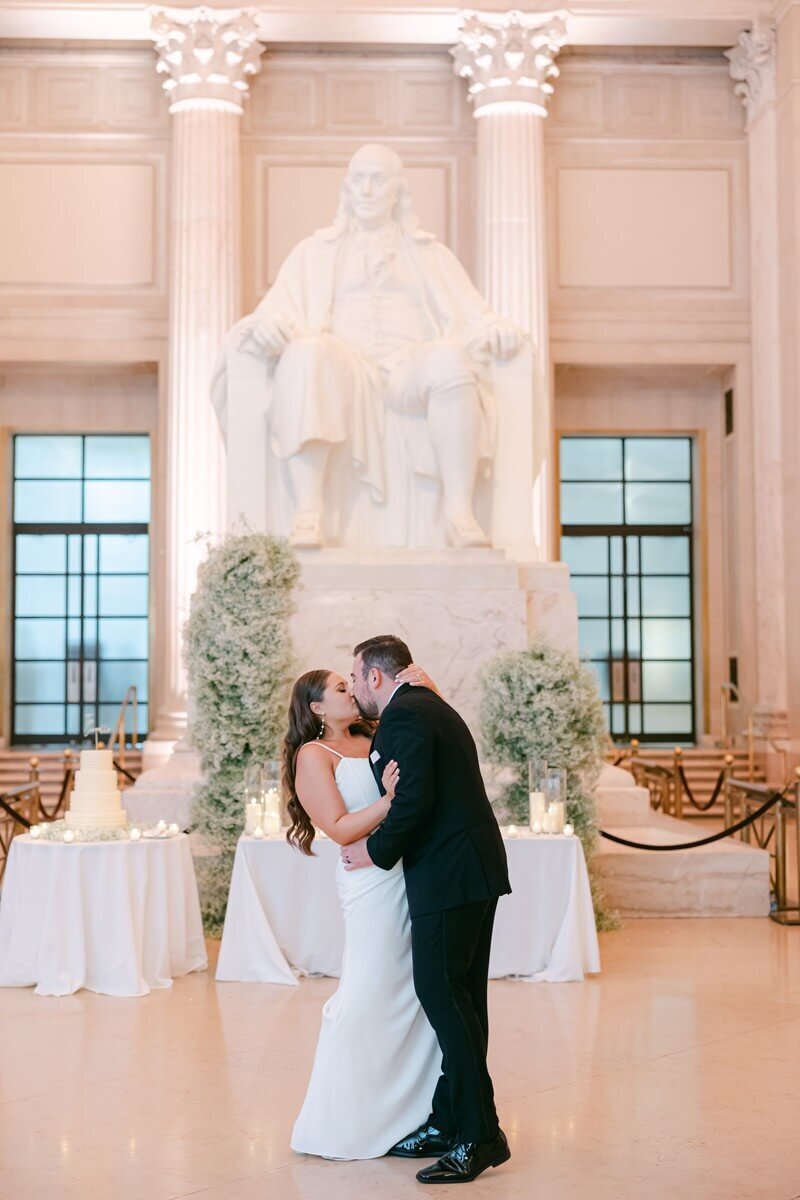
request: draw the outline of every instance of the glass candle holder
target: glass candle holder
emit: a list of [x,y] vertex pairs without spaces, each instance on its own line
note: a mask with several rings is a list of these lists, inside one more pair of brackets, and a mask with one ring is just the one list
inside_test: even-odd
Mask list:
[[280,831],[283,814],[281,772],[281,762],[273,759],[265,763],[262,772],[262,800],[265,816],[265,832],[276,833]]
[[547,800],[548,810],[547,814],[550,818],[548,832],[556,834],[563,834],[566,820],[567,773],[565,768],[548,768],[548,779]]
[[545,760],[536,758],[528,760],[529,802],[529,826],[532,833],[542,833],[546,808],[547,792],[548,769]]

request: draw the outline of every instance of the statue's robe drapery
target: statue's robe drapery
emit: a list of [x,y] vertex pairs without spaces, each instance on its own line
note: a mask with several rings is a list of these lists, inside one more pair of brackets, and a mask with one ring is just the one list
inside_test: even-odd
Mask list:
[[[497,318],[451,251],[427,232],[401,232],[398,247],[418,281],[419,293],[432,341],[453,341],[471,353],[478,381],[482,416],[479,455],[482,474],[488,474],[494,450],[495,416],[491,389],[481,385],[480,373],[483,363],[479,352],[473,353]],[[285,260],[272,287],[248,321],[278,322],[291,328],[295,337],[322,337],[330,334],[340,256],[347,236],[346,223],[340,222],[301,241]],[[348,441],[353,467],[376,501],[384,500],[384,404],[377,367],[348,374],[348,430],[331,429],[329,420],[317,431],[305,424],[296,440]],[[407,417],[414,470],[433,476],[437,474],[423,416]],[[227,400],[224,353],[217,367],[212,387],[212,399],[224,431]],[[264,356],[263,415],[269,420],[269,407],[278,356]],[[277,445],[273,437],[272,450],[281,458],[292,450]],[[241,325],[236,325],[228,336],[236,341],[241,335]],[[333,382],[337,367],[332,360]]]

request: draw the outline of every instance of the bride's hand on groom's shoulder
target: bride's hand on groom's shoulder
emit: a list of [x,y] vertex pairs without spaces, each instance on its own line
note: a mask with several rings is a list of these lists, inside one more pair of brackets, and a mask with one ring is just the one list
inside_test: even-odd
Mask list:
[[390,802],[394,799],[400,774],[399,767],[395,760],[391,760],[387,765],[382,776],[382,782],[386,792],[384,799]]
[[397,683],[407,683],[415,687],[425,687],[434,691],[439,695],[439,689],[429,675],[418,665],[413,663],[398,673],[394,678]]

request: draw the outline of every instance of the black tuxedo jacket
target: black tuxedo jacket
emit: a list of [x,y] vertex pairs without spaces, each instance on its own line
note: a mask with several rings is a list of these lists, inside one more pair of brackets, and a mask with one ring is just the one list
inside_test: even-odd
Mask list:
[[405,685],[400,686],[383,713],[371,747],[372,770],[383,793],[382,775],[388,762],[394,758],[400,766],[400,781],[388,816],[366,842],[372,862],[388,871],[402,856],[410,913],[414,917],[510,893],[504,844],[483,784],[475,743],[464,721],[455,710],[430,689]]

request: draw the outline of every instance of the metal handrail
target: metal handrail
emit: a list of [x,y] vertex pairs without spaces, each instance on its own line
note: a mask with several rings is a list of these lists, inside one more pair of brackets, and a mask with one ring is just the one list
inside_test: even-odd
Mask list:
[[638,756],[638,741],[631,749],[630,769],[638,786],[647,788],[653,808],[667,815],[672,812],[673,775],[672,770],[663,764]]
[[[768,850],[772,840],[775,854],[770,853],[771,879],[775,901],[770,917],[778,923],[786,925],[800,925],[800,766],[795,771],[795,782],[786,786],[784,793],[792,790],[794,799],[783,793],[772,811],[774,815],[771,827],[766,830],[767,813],[761,820],[760,829],[748,824],[741,832],[741,839],[750,844],[753,834],[759,847]],[[744,817],[749,816],[751,811],[759,808],[772,789],[770,785],[730,778],[726,782],[726,795],[731,798],[726,804],[726,814],[732,812],[737,799]],[[787,882],[788,873],[787,822],[794,819],[795,847],[796,903],[789,905]]]
[[766,744],[781,759],[781,768],[780,772],[781,778],[786,779],[788,775],[787,764],[787,749],[778,745],[772,736],[762,728],[756,729],[756,722],[752,714],[748,715],[747,737],[748,764],[751,776],[755,773],[755,741],[757,737]]
[[787,766],[787,750],[779,745],[768,731],[763,728],[757,728],[757,722],[751,709],[748,715],[746,731],[729,733],[729,705],[732,698],[737,704],[742,702],[741,693],[736,685],[728,681],[720,684],[720,746],[727,751],[742,736],[746,737],[749,776],[753,777],[755,773],[755,740],[760,738],[781,760],[781,778],[786,779],[788,775]]
[[108,747],[113,753],[115,741],[119,744],[119,757],[115,762],[125,775],[129,777],[129,773],[125,770],[125,731],[126,715],[128,707],[132,707],[132,746],[136,746],[138,739],[138,722],[137,718],[138,708],[137,689],[135,685],[130,685],[121,704],[114,730],[109,739]]
[[[30,768],[31,777],[27,783],[19,785],[0,795],[0,885],[4,875],[9,850],[14,837],[34,824],[38,823],[40,811],[40,783],[38,777],[38,760],[32,758]],[[16,810],[15,805],[20,806],[20,812]]]
[[740,698],[737,686],[731,682],[727,681],[720,684],[720,746],[725,750],[729,749],[728,722],[728,718],[729,696],[732,696],[738,704]]

